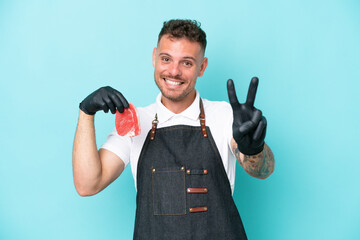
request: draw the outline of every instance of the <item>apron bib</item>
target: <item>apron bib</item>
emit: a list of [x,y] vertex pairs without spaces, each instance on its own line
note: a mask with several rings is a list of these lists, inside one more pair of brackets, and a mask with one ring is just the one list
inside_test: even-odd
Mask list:
[[241,219],[232,197],[230,184],[224,168],[222,160],[211,134],[210,129],[206,127],[204,110],[200,99],[200,127],[179,125],[157,129],[157,120],[153,120],[153,126],[147,136],[139,158],[137,172],[137,204],[134,235],[135,240],[188,240],[192,239],[207,240],[217,240],[221,239],[232,240],[240,240],[247,239]]

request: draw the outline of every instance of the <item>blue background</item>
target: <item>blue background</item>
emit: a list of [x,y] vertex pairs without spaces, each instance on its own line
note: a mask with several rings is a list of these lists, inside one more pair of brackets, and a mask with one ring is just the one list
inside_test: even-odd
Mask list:
[[[77,123],[79,102],[98,87],[109,85],[119,90],[137,106],[145,106],[153,102],[159,90],[154,83],[151,56],[163,21],[173,18],[188,18],[200,20],[208,38],[207,56],[210,62],[204,76],[198,79],[197,88],[203,97],[213,100],[227,100],[226,81],[229,77],[235,80],[239,99],[245,100],[249,82],[252,76],[259,76],[260,82],[255,105],[262,110],[268,121],[267,142],[274,152],[276,161],[275,172],[267,180],[259,180],[249,176],[237,165],[234,197],[250,239],[360,239],[359,137],[360,35],[360,1],[345,0],[310,1],[306,0],[240,1],[154,1],[11,1],[1,0],[0,5],[0,74],[1,130],[0,185],[0,239],[132,239],[136,194],[130,168],[126,169],[120,178],[98,195],[84,198],[77,195],[72,180],[72,146]],[[106,135],[114,128],[114,115],[97,113],[95,123],[98,146],[105,141]]]

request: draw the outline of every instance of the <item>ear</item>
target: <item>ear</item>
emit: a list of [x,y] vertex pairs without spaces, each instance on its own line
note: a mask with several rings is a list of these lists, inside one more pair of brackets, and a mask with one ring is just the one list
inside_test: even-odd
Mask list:
[[153,67],[155,67],[156,53],[156,47],[153,49],[152,60]]
[[205,57],[202,62],[202,63],[200,67],[200,71],[198,75],[200,78],[204,73],[204,72],[208,65],[208,59],[209,58]]

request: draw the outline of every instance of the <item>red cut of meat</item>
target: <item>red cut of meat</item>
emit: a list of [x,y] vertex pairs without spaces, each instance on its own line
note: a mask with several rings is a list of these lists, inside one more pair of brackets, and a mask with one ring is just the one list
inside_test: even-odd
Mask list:
[[126,136],[132,137],[136,136],[140,134],[140,125],[137,112],[135,106],[131,103],[129,103],[129,108],[125,108],[123,113],[120,113],[117,109],[116,111],[115,124],[117,132],[119,135],[123,136],[128,135]]

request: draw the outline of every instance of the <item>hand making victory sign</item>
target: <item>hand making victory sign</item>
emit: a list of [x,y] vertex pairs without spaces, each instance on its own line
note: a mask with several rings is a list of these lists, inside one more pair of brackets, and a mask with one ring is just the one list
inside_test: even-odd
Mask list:
[[235,90],[233,80],[229,79],[227,83],[227,88],[229,100],[233,111],[233,137],[236,142],[241,153],[248,155],[254,155],[259,153],[263,151],[264,145],[264,140],[266,132],[266,128],[267,124],[266,118],[262,116],[262,112],[254,107],[254,103],[259,80],[256,76],[251,79],[246,102],[242,104],[238,101]]

